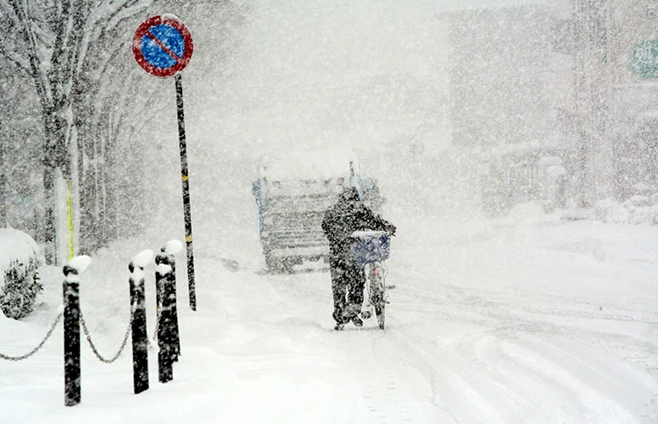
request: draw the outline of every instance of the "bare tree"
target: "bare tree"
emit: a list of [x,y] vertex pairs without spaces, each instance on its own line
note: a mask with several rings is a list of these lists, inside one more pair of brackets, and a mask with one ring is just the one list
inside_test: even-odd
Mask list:
[[[47,260],[53,262],[56,249],[54,242],[56,235],[54,190],[57,174],[72,184],[74,202],[79,205],[76,216],[79,221],[80,251],[90,253],[119,236],[119,215],[129,215],[132,219],[139,215],[139,207],[129,194],[139,192],[139,175],[130,174],[131,180],[124,183],[118,168],[135,170],[142,151],[134,141],[143,132],[143,128],[157,112],[152,105],[162,105],[156,79],[147,75],[134,64],[130,47],[134,30],[145,17],[165,11],[181,15],[200,25],[227,28],[239,21],[244,10],[227,0],[199,2],[152,0],[0,0],[0,67],[18,69],[31,81],[33,90],[25,94],[39,99],[43,138],[40,169],[43,173],[43,192],[44,202],[39,239],[45,244]],[[229,37],[221,37],[223,54],[231,48]],[[200,66],[209,67],[209,62],[197,61]],[[204,76],[217,78],[212,72],[206,72]]]
[[44,129],[43,162],[43,183],[45,206],[43,240],[45,247],[46,260],[51,263],[54,259],[55,224],[54,219],[55,202],[54,193],[56,175],[58,170],[66,180],[71,181],[73,169],[71,159],[71,152],[75,148],[74,129],[76,122],[73,106],[74,87],[84,69],[85,57],[96,28],[106,26],[119,16],[132,16],[144,10],[151,1],[145,0],[110,0],[88,1],[62,0],[39,1],[21,0],[0,0],[0,10],[8,19],[4,29],[13,43],[13,49],[4,45],[0,49],[0,54],[30,75],[39,98]]

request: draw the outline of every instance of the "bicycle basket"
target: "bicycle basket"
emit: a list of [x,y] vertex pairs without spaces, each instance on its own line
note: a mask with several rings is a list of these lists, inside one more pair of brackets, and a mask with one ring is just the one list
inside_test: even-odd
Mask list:
[[353,247],[353,254],[360,267],[367,263],[380,262],[388,259],[389,255],[390,238],[388,234],[384,232],[355,232],[354,235],[357,239]]

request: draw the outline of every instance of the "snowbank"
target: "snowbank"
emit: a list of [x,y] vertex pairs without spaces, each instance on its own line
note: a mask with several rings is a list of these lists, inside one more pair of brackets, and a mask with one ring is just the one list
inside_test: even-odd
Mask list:
[[29,235],[15,229],[0,229],[0,272],[2,279],[0,286],[0,308],[3,314],[9,318],[20,319],[25,317],[32,313],[37,294],[43,289],[38,277],[37,269],[42,262],[39,253],[38,245]]
[[529,202],[515,205],[509,213],[507,218],[510,223],[519,224],[533,224],[558,220],[557,216],[553,214],[546,214],[542,205],[537,202]]
[[658,225],[658,193],[651,196],[636,195],[623,202],[619,202],[612,198],[608,198],[598,201],[592,209],[571,209],[560,211],[554,214],[546,214],[539,203],[532,202],[516,205],[510,212],[507,219],[510,223],[523,224],[531,224],[557,220],[561,214],[562,220],[596,220],[613,224],[654,225]]
[[540,221],[544,218],[545,214],[542,208],[538,203],[534,202],[527,202],[529,203],[520,204],[516,205],[510,212],[508,216],[511,220],[519,222],[535,222]]
[[32,261],[35,263],[41,263],[39,247],[35,241],[27,234],[17,230],[8,228],[0,228],[0,271],[4,273],[14,264],[24,264],[26,265]]
[[622,203],[610,198],[597,202],[594,208],[594,214],[595,218],[607,223],[627,223],[637,225],[658,225],[658,197],[655,195],[651,197],[643,196],[635,196]]

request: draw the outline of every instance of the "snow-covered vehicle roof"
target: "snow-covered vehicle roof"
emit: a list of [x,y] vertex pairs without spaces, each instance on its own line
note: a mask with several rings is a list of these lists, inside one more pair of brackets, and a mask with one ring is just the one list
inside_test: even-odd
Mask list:
[[357,172],[359,168],[357,158],[351,150],[341,149],[327,149],[314,151],[295,151],[279,152],[262,158],[258,170],[259,178],[266,177],[270,180],[300,180],[327,179],[341,177],[350,177],[350,161]]

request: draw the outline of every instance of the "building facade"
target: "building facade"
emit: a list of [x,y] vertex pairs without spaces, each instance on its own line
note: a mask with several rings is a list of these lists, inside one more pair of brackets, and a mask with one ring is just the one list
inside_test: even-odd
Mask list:
[[[591,207],[597,200],[613,196],[623,200],[634,194],[648,193],[657,190],[656,151],[658,143],[658,80],[647,80],[633,73],[628,60],[635,45],[646,40],[658,40],[658,2],[638,1],[571,0],[546,4],[463,10],[443,16],[450,26],[450,75],[452,142],[455,148],[468,149],[481,156],[482,205],[494,212],[504,212],[518,203],[535,200],[548,205],[546,196],[563,203],[566,196],[574,206]],[[543,165],[556,162],[559,157],[560,170]],[[552,179],[553,189],[547,190],[546,183]]]

